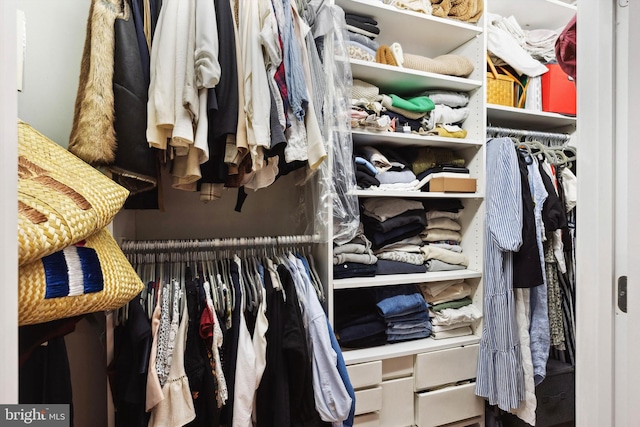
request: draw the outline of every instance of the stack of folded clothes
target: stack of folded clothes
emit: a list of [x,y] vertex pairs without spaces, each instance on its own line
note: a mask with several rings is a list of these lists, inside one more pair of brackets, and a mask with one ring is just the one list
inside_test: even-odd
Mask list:
[[387,340],[386,330],[387,326],[385,321],[378,311],[376,305],[377,301],[375,293],[372,289],[366,288],[364,289],[348,289],[335,291],[334,308],[334,323],[336,336],[341,346],[347,348],[373,347],[386,344]]
[[473,305],[470,296],[472,287],[461,279],[455,280],[421,284],[420,287],[425,300],[431,305],[430,309],[430,313],[434,338],[439,339],[468,335],[472,334],[472,324],[482,317],[480,311]]
[[461,239],[460,211],[463,207],[459,199],[444,199],[440,200],[430,200],[422,202],[425,207],[427,224],[420,234],[423,244],[421,251],[428,272],[462,270],[467,268],[469,264],[468,257],[462,252]]
[[386,245],[398,242],[406,238],[417,236],[424,228],[427,222],[425,213],[422,203],[419,201],[399,198],[365,198],[362,202],[362,210],[361,220],[364,226],[365,235],[371,240],[373,249],[376,250]]
[[361,225],[359,231],[354,238],[346,244],[340,245],[336,245],[333,250],[334,278],[339,279],[355,277],[373,277],[376,273],[376,268],[377,258],[373,253],[371,249],[371,243],[363,233]]
[[[360,170],[360,181],[365,185],[360,188],[373,188],[382,190],[403,191],[417,191],[418,180],[410,167],[411,163],[403,158],[400,154],[389,148],[382,148],[378,149],[370,146],[363,146],[356,149],[356,171]],[[372,180],[363,175],[363,173],[372,177],[376,180]],[[376,181],[380,184],[375,185]]]
[[402,286],[384,287],[375,289],[378,310],[386,323],[387,342],[392,343],[425,338],[430,337],[432,329],[428,311],[428,306],[424,298],[418,288],[413,285],[400,285]]
[[424,128],[427,135],[436,135],[444,137],[465,138],[468,132],[460,126],[468,118],[470,109],[467,106],[469,101],[469,97],[467,93],[441,90],[428,91],[424,94],[430,98],[435,105],[423,122]]
[[350,13],[345,13],[346,25],[349,37],[348,48],[350,58],[373,62],[375,62],[376,52],[379,46],[375,39],[379,35],[380,31],[377,25],[377,21],[371,17]]

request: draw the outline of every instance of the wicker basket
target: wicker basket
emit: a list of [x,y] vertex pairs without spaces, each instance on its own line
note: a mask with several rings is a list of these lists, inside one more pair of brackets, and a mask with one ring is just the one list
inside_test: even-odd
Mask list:
[[[522,108],[524,104],[526,93],[526,87],[522,85],[519,79],[512,74],[504,67],[496,67],[493,63],[488,53],[486,55],[488,67],[490,71],[487,72],[486,86],[487,96],[487,103],[501,105],[505,106]],[[517,85],[522,89],[520,97],[518,96],[517,89]]]
[[95,169],[40,133],[24,122],[18,122],[18,244],[19,266],[60,250],[93,234],[107,225],[124,204],[129,192]]
[[80,248],[70,247],[19,267],[18,297],[19,303],[19,325],[35,324],[95,312],[116,309],[130,301],[143,289],[144,285],[108,230],[103,229],[88,238]]

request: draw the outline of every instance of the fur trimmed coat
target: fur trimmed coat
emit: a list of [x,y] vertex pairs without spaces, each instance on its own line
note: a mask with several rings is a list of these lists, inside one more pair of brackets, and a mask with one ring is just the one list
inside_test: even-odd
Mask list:
[[114,161],[117,144],[114,126],[114,100],[113,83],[115,38],[114,25],[117,17],[123,17],[130,12],[125,2],[121,3],[120,0],[92,0],[90,8],[84,48],[82,57],[78,90],[75,105],[73,124],[68,147],[69,151],[91,165],[107,165]]

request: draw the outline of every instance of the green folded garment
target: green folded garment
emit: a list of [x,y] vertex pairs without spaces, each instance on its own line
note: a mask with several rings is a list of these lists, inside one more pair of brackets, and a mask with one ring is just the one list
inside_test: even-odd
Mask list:
[[393,94],[388,95],[391,97],[393,106],[414,112],[426,112],[434,110],[435,106],[434,102],[430,98],[426,96],[421,96],[405,99]]
[[443,303],[434,305],[431,308],[431,310],[436,311],[440,311],[447,308],[451,308],[454,309],[463,307],[471,304],[472,302],[471,298],[467,297],[462,299],[461,299]]

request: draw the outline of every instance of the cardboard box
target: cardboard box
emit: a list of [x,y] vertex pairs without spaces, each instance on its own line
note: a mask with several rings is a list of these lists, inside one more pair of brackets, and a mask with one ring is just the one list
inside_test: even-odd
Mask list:
[[475,193],[477,186],[475,178],[459,178],[442,177],[438,178],[434,178],[429,181],[429,192],[448,192],[471,193]]
[[542,92],[542,111],[576,116],[576,89],[575,82],[562,70],[558,64],[546,64],[549,71],[541,76]]

